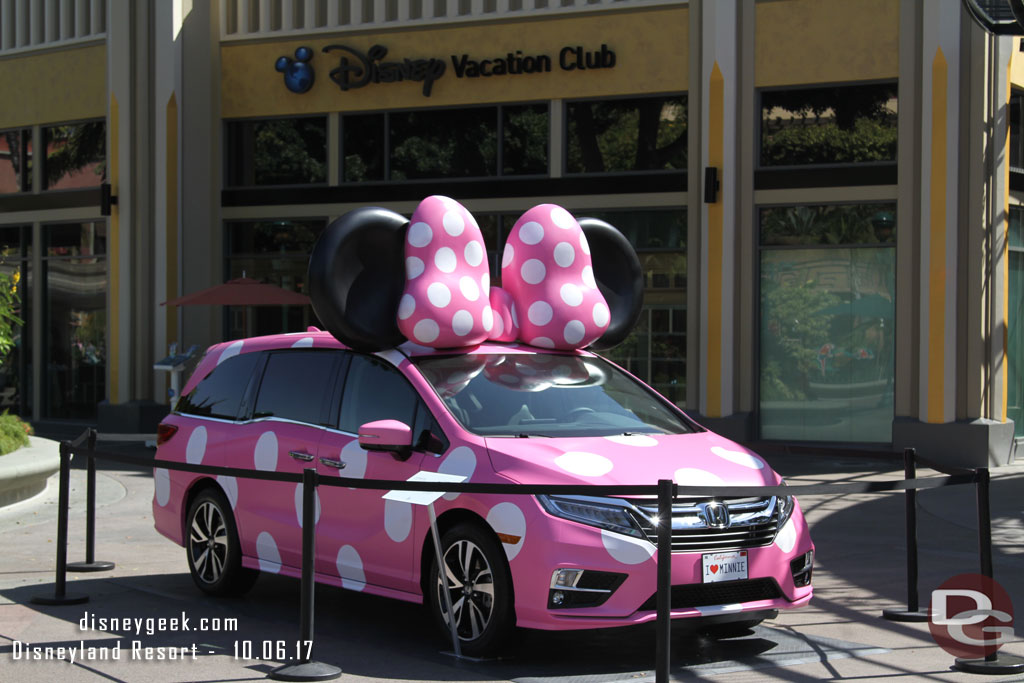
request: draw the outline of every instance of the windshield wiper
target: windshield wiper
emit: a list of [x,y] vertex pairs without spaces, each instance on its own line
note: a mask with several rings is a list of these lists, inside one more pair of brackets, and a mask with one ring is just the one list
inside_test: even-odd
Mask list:
[[542,434],[528,433],[523,432],[516,434],[516,438],[528,438],[537,437],[552,438],[551,436],[546,434]]

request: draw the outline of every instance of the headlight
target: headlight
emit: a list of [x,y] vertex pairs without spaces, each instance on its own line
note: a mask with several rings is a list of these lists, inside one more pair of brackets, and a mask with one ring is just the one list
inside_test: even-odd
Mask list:
[[[777,500],[780,510],[778,529],[782,529],[790,518],[795,507],[795,498],[792,496],[786,495],[788,496],[778,496]],[[785,480],[781,484],[786,485]]]
[[537,499],[549,514],[561,518],[643,539],[644,534],[635,520],[625,507],[612,501],[573,496],[556,496],[538,495]]

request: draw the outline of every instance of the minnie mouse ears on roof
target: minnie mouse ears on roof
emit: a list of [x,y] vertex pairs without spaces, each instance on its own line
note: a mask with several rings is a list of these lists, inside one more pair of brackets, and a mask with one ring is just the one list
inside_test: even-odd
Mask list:
[[328,331],[351,348],[368,352],[394,347],[407,340],[435,348],[465,348],[487,340],[520,342],[543,348],[572,349],[587,347],[608,348],[622,341],[630,333],[642,309],[643,279],[639,261],[627,239],[614,227],[596,219],[575,219],[563,208],[546,203],[528,210],[514,225],[502,254],[502,287],[491,287],[484,242],[475,219],[461,204],[447,197],[431,196],[422,201],[409,221],[395,212],[376,207],[356,209],[331,223],[316,244],[310,257],[308,279],[313,308]]

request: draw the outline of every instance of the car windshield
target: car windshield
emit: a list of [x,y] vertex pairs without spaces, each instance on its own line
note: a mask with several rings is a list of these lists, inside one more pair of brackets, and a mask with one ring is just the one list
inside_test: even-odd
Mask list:
[[559,437],[604,436],[619,434],[680,434],[694,431],[687,421],[654,392],[605,361],[595,357],[537,353],[512,354],[496,353],[419,357],[412,360],[459,423],[470,432],[483,436],[520,437]]

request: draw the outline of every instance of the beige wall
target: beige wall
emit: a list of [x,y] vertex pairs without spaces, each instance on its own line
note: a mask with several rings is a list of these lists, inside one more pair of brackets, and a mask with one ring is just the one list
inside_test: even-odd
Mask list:
[[755,30],[755,87],[887,79],[895,79],[898,75],[899,0],[761,0],[757,3]]
[[106,46],[101,44],[0,60],[0,91],[3,103],[0,107],[0,129],[94,118],[103,118],[107,115],[106,89]]

